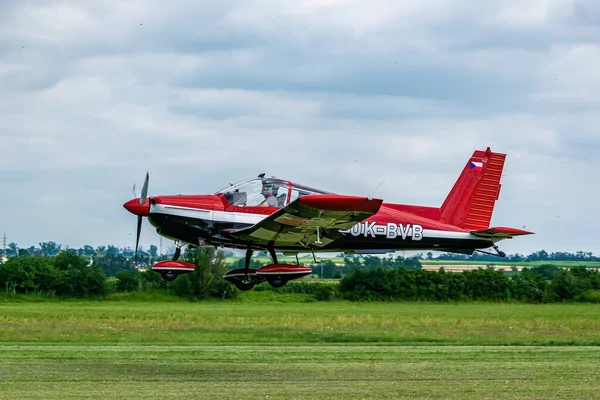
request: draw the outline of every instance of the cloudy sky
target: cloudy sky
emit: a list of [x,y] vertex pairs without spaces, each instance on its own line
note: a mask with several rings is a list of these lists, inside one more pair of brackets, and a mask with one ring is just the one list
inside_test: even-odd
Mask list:
[[[121,205],[133,196],[132,184],[140,186],[147,170],[150,174],[149,194],[212,193],[229,184],[264,172],[344,194],[369,195],[383,181],[373,195],[391,202],[440,206],[474,148],[507,153],[502,190],[491,224],[533,230],[537,235],[501,242],[506,253],[538,251],[589,251],[600,255],[598,228],[600,224],[600,2],[593,0],[423,0],[306,0],[302,1],[94,0],[0,0],[0,233],[23,248],[49,239],[70,247],[109,245],[134,246],[136,220]],[[147,223],[140,242],[145,246],[159,243],[159,237]]]

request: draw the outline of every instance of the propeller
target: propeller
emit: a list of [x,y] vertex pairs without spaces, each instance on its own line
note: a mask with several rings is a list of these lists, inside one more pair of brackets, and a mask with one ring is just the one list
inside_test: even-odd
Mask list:
[[[134,266],[137,261],[137,256],[142,225],[142,215],[138,215],[137,222],[136,242],[134,256]],[[149,173],[147,172],[139,200],[139,204],[143,204],[147,201],[147,196],[149,180]],[[135,195],[135,183],[134,185],[134,197]]]

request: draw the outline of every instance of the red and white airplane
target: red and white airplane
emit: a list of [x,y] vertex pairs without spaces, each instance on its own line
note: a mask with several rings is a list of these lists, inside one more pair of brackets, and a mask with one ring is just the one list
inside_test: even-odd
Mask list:
[[[138,216],[136,251],[138,247],[142,218],[146,216],[159,234],[176,242],[177,246],[173,259],[156,263],[152,269],[161,273],[164,279],[173,280],[180,274],[192,272],[196,265],[178,260],[181,244],[212,245],[246,250],[246,267],[229,271],[224,277],[242,290],[249,290],[256,284],[267,282],[275,287],[283,286],[287,281],[311,274],[311,269],[303,266],[278,263],[277,252],[289,254],[324,252],[344,252],[350,254],[379,254],[405,250],[433,250],[471,254],[492,247],[498,256],[506,256],[496,245],[498,241],[533,233],[515,228],[489,226],[494,206],[500,191],[500,181],[506,155],[493,152],[488,148],[473,153],[441,207],[435,207],[386,203],[381,199],[337,194],[278,178],[261,175],[229,186],[211,195],[164,195],[147,197],[148,173],[140,196],[125,203],[124,208]],[[257,270],[248,268],[254,250],[267,250],[274,262]]]

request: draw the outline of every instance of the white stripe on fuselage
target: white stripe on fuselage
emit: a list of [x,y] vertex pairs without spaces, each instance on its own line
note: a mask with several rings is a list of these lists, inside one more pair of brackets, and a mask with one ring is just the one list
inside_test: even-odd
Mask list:
[[217,222],[241,224],[253,225],[264,219],[266,215],[246,213],[232,212],[218,211],[199,209],[169,205],[156,204],[151,206],[150,213],[158,213],[196,219],[207,220]]
[[[150,213],[156,213],[210,221],[218,223],[228,223],[252,225],[257,224],[269,215],[246,213],[208,210],[169,205],[156,204],[151,206]],[[468,232],[448,231],[422,228],[422,238],[443,239],[468,240],[481,240],[483,239]],[[363,237],[362,231],[359,236],[348,233],[352,228],[342,232],[347,236]],[[374,239],[378,237],[385,240],[385,237],[378,234],[375,238],[369,235],[366,237]],[[412,240],[412,233],[404,240]],[[396,241],[397,237],[389,241]],[[356,224],[364,224],[364,221]]]

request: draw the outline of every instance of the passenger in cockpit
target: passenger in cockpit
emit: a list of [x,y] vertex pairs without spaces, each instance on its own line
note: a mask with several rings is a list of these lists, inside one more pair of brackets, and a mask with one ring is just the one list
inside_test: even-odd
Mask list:
[[278,207],[278,201],[277,196],[279,188],[276,184],[265,180],[262,183],[262,189],[261,193],[266,199],[260,204],[257,206],[264,207]]

